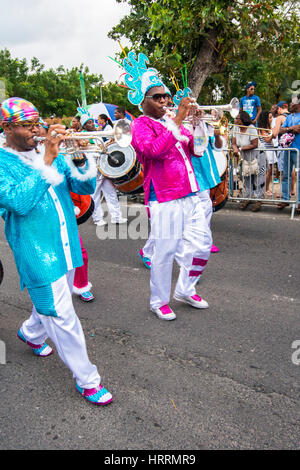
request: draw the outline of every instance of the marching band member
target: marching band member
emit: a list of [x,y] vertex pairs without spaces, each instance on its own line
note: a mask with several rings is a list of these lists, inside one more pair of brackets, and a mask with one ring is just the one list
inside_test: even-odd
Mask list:
[[112,401],[112,396],[101,384],[101,379],[96,366],[89,361],[83,330],[72,303],[72,291],[75,268],[82,265],[82,258],[73,204],[70,195],[70,191],[83,194],[89,194],[94,191],[96,170],[93,159],[89,159],[78,168],[59,153],[59,147],[66,132],[65,127],[60,125],[50,126],[45,142],[44,151],[39,153],[35,151],[37,144],[34,138],[39,135],[39,114],[33,104],[20,98],[9,98],[3,102],[0,108],[0,120],[5,131],[7,147],[0,150],[0,208],[4,209],[5,227],[6,238],[14,254],[22,290],[26,287],[33,303],[33,309],[30,318],[24,321],[18,332],[18,338],[31,347],[35,355],[44,357],[52,354],[53,350],[45,341],[48,337],[52,340],[61,359],[71,371],[76,381],[76,389],[87,400],[98,405],[106,405]]
[[[192,99],[186,97],[181,100],[176,117],[172,120],[165,115],[168,94],[155,69],[146,70],[145,65],[148,60],[144,54],[139,54],[137,62],[132,50],[123,61],[126,72],[125,83],[134,90],[127,94],[132,103],[140,105],[144,114],[132,122],[133,137],[132,144],[136,151],[138,160],[144,165],[144,176],[145,203],[149,206],[154,249],[154,253],[152,258],[150,288],[150,308],[161,320],[173,320],[177,317],[169,305],[173,264],[181,240],[184,247],[184,256],[181,262],[180,273],[175,290],[174,299],[200,309],[208,307],[208,303],[196,294],[195,286],[207,263],[212,243],[211,234],[200,199],[197,194],[199,189],[191,163],[191,153],[194,153],[193,137],[181,124],[189,112]],[[140,79],[131,80],[133,76]]]
[[[213,150],[220,151],[224,150],[224,141],[220,134],[220,131],[207,124],[204,120],[200,120],[197,125],[199,129],[198,136],[198,152],[201,157],[192,155],[191,160],[196,179],[198,183],[200,190],[198,194],[205,212],[207,222],[210,227],[213,210],[212,203],[210,196],[210,189],[218,185],[221,181],[213,152]],[[151,269],[151,260],[153,255],[154,243],[151,232],[149,237],[143,248],[139,251],[138,255],[141,259],[147,269]],[[220,250],[213,244],[210,252],[215,253]],[[193,133],[192,125],[184,123],[185,127]],[[177,260],[181,259],[180,258],[181,249],[177,254]],[[199,118],[204,115],[203,111],[199,111]],[[182,92],[182,96],[185,91],[180,90],[176,93]],[[172,116],[173,120],[176,115],[175,112]],[[176,103],[178,107],[179,99]],[[189,94],[187,90],[187,95]]]
[[[111,216],[111,223],[118,224],[122,224],[127,222],[127,219],[122,217],[120,206],[115,187],[113,185],[110,179],[103,176],[98,169],[97,174],[96,188],[92,197],[94,201],[95,207],[92,218],[94,222],[97,226],[103,226],[108,223],[103,219],[104,215],[101,203],[101,193],[103,192],[104,197],[107,204],[108,210]],[[92,132],[96,130],[94,120],[89,114],[85,114],[81,116],[81,124],[84,131]]]

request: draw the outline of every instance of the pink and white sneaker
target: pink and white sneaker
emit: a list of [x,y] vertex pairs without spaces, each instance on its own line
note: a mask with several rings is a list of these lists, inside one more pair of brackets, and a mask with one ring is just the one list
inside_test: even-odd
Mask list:
[[181,296],[175,293],[174,295],[174,299],[180,302],[182,302],[190,305],[196,308],[200,309],[204,309],[209,307],[208,303],[206,301],[196,294],[192,296]]
[[158,317],[159,318],[163,320],[172,320],[176,319],[176,316],[172,309],[167,305],[164,305],[164,306],[157,308],[151,308],[151,311],[155,313]]
[[211,248],[211,253],[218,253],[220,251],[218,247],[214,245],[212,245]]
[[53,349],[46,343],[45,342],[39,345],[36,345],[28,341],[27,341],[22,332],[20,328],[17,334],[17,337],[31,348],[33,352],[36,356],[45,357],[49,356],[53,353]]

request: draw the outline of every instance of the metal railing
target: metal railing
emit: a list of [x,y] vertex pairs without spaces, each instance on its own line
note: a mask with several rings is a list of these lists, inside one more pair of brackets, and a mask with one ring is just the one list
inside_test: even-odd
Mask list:
[[287,203],[291,208],[291,219],[294,219],[295,210],[298,205],[299,185],[299,150],[295,148],[288,148],[274,147],[266,149],[259,148],[252,150],[252,162],[256,157],[258,164],[258,168],[254,174],[246,175],[245,171],[247,171],[242,160],[237,157],[228,157],[228,167],[229,171],[228,180],[228,200],[232,201],[260,202],[264,204],[278,205],[282,203]]

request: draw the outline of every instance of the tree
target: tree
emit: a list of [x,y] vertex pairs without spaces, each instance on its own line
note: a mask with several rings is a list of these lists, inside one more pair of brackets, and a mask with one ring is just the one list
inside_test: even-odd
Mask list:
[[[217,77],[222,97],[226,99],[228,90],[232,90],[236,81],[242,79],[243,85],[259,71],[264,79],[265,90],[269,92],[269,85],[278,86],[277,74],[282,74],[299,55],[299,23],[300,17],[297,0],[293,1],[272,0],[257,2],[253,0],[132,0],[116,0],[120,3],[125,2],[132,6],[130,14],[124,17],[110,32],[109,36],[117,41],[124,37],[130,40],[134,49],[145,53],[149,56],[152,65],[160,70],[166,77],[170,77],[170,66],[174,71],[176,76],[180,78],[180,71],[185,63],[188,69],[188,84],[197,98],[204,84],[212,76]],[[276,66],[275,73],[270,73],[271,65]]]
[[[79,76],[79,71],[82,70],[85,80],[87,103],[90,104],[100,101],[100,96],[99,83],[103,83],[103,78],[101,74],[91,74],[88,68],[81,64],[80,68],[73,67],[71,70],[65,69],[62,65],[54,69],[45,70],[44,65],[40,63],[38,59],[33,57],[29,66],[25,59],[18,59],[12,58],[10,52],[6,49],[0,51],[0,75],[2,82],[5,82],[7,96],[19,96],[34,103],[43,117],[47,117],[54,115],[58,117],[67,116],[72,116],[76,114],[78,105],[81,104],[81,94]],[[127,90],[116,83],[109,83],[102,86],[104,102],[113,103],[124,107],[133,114],[136,113],[136,108],[127,101]]]

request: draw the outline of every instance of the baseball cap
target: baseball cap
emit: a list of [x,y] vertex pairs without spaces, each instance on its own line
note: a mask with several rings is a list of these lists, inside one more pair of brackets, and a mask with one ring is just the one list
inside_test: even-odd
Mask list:
[[281,108],[286,107],[288,107],[288,103],[285,101],[280,101],[276,106]]

